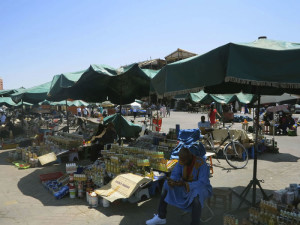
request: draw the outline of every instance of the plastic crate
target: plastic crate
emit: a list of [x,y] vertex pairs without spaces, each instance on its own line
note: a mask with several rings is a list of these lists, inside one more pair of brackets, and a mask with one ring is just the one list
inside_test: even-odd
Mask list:
[[61,172],[54,172],[56,173],[42,174],[40,175],[40,179],[42,182],[45,181],[51,180],[55,180],[63,176],[63,173]]

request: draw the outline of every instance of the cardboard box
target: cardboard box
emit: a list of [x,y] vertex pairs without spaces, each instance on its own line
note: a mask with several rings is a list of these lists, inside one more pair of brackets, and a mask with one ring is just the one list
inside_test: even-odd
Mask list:
[[108,184],[94,191],[97,193],[97,194],[111,202],[112,202],[118,199],[123,199],[131,197],[139,188],[140,186],[148,183],[152,181],[151,179],[137,175],[130,173],[126,173],[128,174],[123,174],[119,175],[115,178]]

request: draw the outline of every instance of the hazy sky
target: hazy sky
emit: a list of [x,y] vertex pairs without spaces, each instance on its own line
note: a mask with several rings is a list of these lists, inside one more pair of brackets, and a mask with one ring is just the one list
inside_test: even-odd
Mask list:
[[162,58],[178,48],[201,54],[229,42],[250,42],[265,34],[269,39],[300,42],[300,1],[274,1],[209,0],[187,0],[183,1],[169,0],[105,0],[0,0],[0,77],[4,78],[4,89],[17,88],[23,86],[27,88],[50,81],[54,75],[66,72],[70,72],[87,69],[90,64],[106,64],[116,67],[153,58]]

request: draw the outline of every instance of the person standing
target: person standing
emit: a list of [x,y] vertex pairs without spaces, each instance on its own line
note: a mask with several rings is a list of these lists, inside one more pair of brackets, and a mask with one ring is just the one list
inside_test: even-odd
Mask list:
[[137,108],[135,107],[134,106],[133,111],[134,121],[137,115]]
[[167,116],[171,117],[170,116],[170,106],[168,104],[166,108],[167,112]]
[[147,114],[149,119],[150,119],[152,112],[151,108],[149,106],[146,111]]
[[6,115],[3,113],[1,116],[1,124],[5,124],[6,120]]
[[221,117],[220,115],[215,108],[215,103],[213,103],[215,102],[211,103],[210,110],[208,115],[211,126],[212,127],[214,127],[216,123],[216,116],[217,114],[220,118]]
[[88,111],[86,107],[84,107],[83,111],[84,117],[87,117],[88,115]]
[[163,117],[166,117],[166,106],[164,104],[162,108],[163,110]]
[[82,113],[80,106],[79,108],[78,106],[77,111],[77,116],[81,117]]

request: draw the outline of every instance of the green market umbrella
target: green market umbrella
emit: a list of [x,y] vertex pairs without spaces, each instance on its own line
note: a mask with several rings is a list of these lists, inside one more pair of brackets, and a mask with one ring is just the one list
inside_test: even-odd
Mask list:
[[[283,94],[284,92],[296,94],[300,92],[300,68],[299,64],[300,58],[300,44],[278,41],[269,40],[264,38],[251,43],[238,44],[230,43],[215,49],[205,54],[179,61],[165,66],[152,80],[153,85],[156,91],[160,95],[173,95],[192,92],[196,92],[204,88],[205,92],[214,94],[235,93],[239,92],[256,94],[258,98],[258,110],[259,108],[261,95],[274,95]],[[243,200],[238,207],[240,207],[249,191],[253,186],[252,205],[254,206],[256,202],[256,187],[258,185],[265,199],[267,197],[263,190],[257,177],[257,159],[258,129],[256,129],[256,145],[254,157],[253,178],[240,196]],[[257,115],[256,123],[259,123]]]
[[152,83],[157,93],[164,96],[195,92],[199,91],[205,87],[205,91],[209,93],[219,94],[230,93],[256,93],[254,86],[261,88],[261,94],[282,94],[287,89],[293,93],[299,93],[300,71],[299,63],[300,59],[300,44],[294,43],[275,41],[264,39],[260,39],[254,42],[239,44],[230,43],[217,48],[205,54],[193,57],[167,65],[160,70],[156,76],[152,79]]
[[50,89],[51,83],[52,82],[48,82],[43,84],[26,89],[25,89],[11,95],[12,100],[17,103],[21,102],[22,101],[34,104],[37,104],[42,101],[45,100]]
[[118,113],[104,118],[103,120],[103,124],[107,124],[111,121],[114,125],[115,129],[117,132],[119,137],[131,138],[135,138],[138,137],[140,132],[141,132],[142,128],[140,125],[132,123],[124,118],[123,116]]

